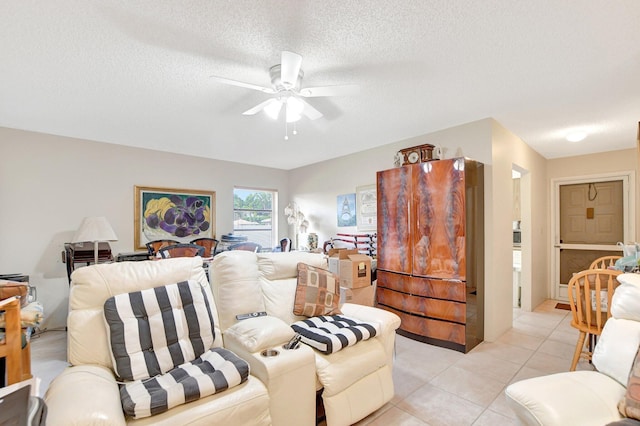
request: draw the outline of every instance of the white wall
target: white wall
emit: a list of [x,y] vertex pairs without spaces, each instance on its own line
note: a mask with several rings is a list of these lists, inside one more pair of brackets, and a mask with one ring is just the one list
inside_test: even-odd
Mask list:
[[[288,203],[288,175],[286,171],[115,145],[10,129],[0,127],[0,198],[2,205],[0,216],[0,273],[24,273],[30,275],[31,284],[36,286],[39,300],[43,302],[46,316],[43,327],[53,328],[65,326],[68,300],[68,284],[65,266],[61,259],[64,243],[69,242],[84,216],[106,216],[120,240],[111,244],[114,253],[133,251],[133,223],[134,185],[216,191],[216,233],[218,237],[232,231],[233,185],[279,190],[280,202]],[[285,236],[287,232],[286,218],[280,218],[280,236]]]

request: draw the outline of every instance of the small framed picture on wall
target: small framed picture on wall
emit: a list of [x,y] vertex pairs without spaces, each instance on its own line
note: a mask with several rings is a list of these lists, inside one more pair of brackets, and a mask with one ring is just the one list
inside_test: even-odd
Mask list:
[[357,231],[377,231],[377,195],[375,183],[370,185],[356,187],[357,226]]
[[337,226],[340,227],[356,226],[357,222],[356,215],[356,196],[355,192],[350,194],[337,195]]

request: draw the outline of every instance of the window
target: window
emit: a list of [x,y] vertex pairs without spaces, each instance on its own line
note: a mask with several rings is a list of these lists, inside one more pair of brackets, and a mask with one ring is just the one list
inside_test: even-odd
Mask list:
[[277,220],[276,209],[277,191],[242,188],[234,188],[234,215],[233,228],[234,234],[243,235],[247,236],[248,240],[259,244],[265,248],[270,248],[276,246],[276,226]]

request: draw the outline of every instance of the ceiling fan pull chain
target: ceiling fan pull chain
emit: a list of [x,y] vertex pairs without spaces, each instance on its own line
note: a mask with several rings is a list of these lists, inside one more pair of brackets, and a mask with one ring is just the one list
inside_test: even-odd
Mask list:
[[284,139],[287,140],[289,139],[288,134],[288,124],[285,118],[285,135]]
[[297,124],[295,123],[298,123],[294,121],[293,126],[293,135],[297,135]]

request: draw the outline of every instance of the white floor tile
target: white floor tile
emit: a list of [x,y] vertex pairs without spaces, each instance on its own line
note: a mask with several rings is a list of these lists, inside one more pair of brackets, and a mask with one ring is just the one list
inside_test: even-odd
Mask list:
[[511,329],[503,334],[497,341],[501,343],[507,344],[520,347],[527,349],[533,350],[537,350],[544,340],[544,337],[534,336],[520,332],[514,329]]
[[411,414],[429,424],[435,426],[450,426],[471,425],[479,416],[484,411],[483,407],[473,403],[463,398],[450,393],[430,384],[426,384],[401,402],[397,404],[397,407]]
[[514,425],[518,424],[515,419],[503,415],[490,410],[485,410],[482,414],[473,424],[473,426],[493,426]]
[[490,378],[486,376],[475,373],[454,366],[449,368],[430,382],[430,384],[474,403],[484,408],[488,407],[491,403],[504,388],[504,383]]

